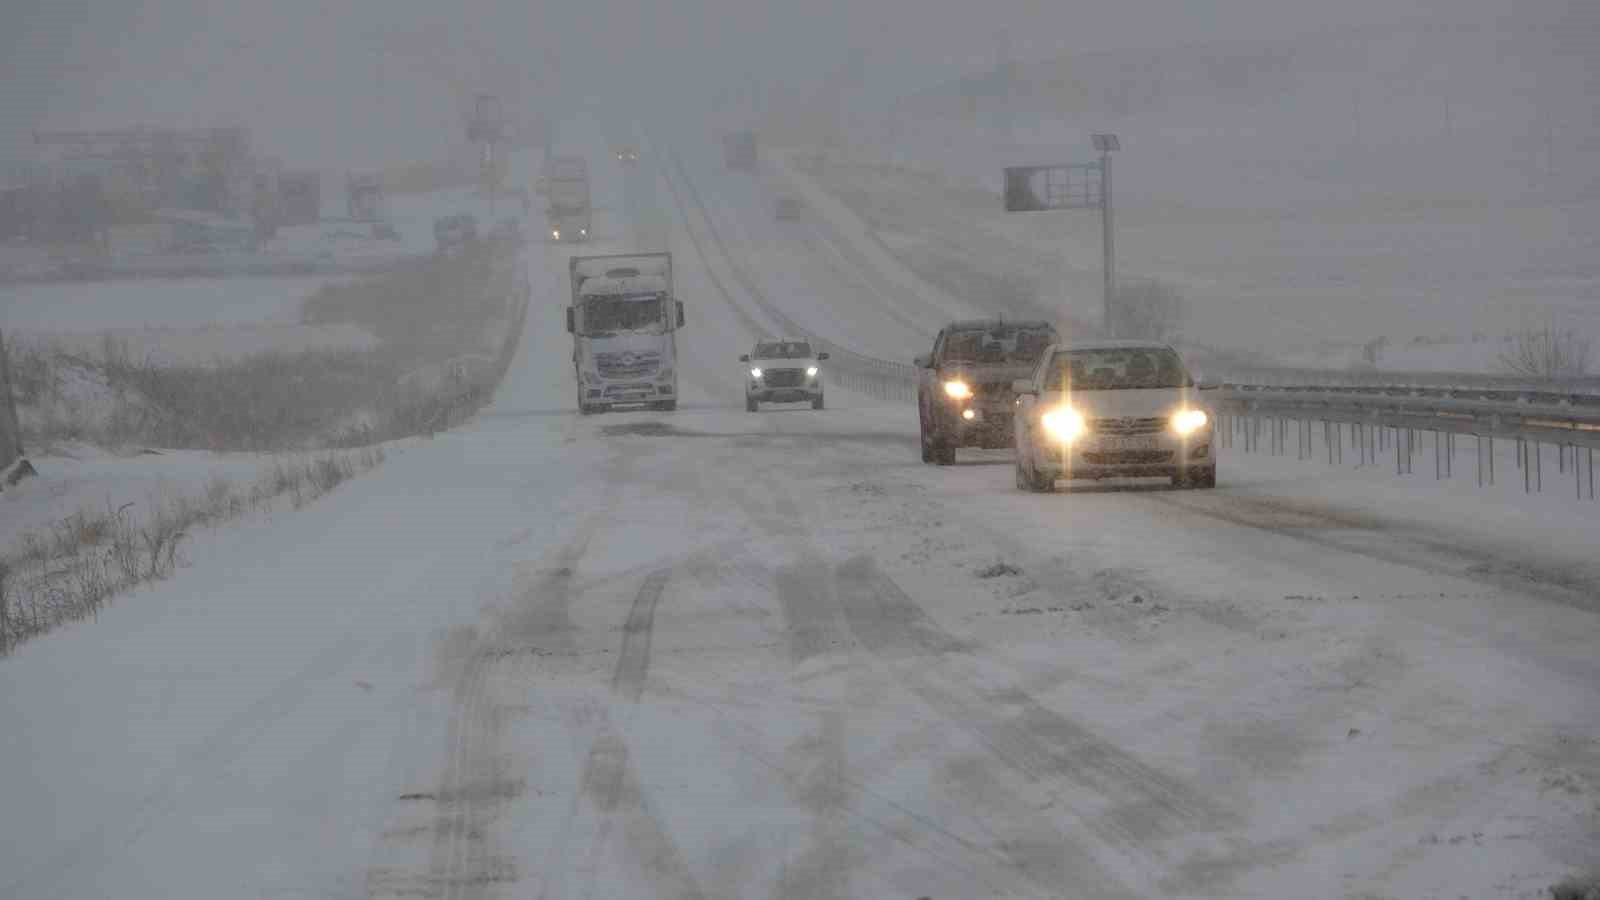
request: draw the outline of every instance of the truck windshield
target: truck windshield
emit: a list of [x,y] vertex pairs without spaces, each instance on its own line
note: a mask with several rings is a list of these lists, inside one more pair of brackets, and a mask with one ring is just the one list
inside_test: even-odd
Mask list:
[[1109,390],[1124,389],[1177,388],[1188,386],[1188,376],[1177,354],[1166,348],[1109,348],[1057,352],[1053,359],[1045,389]]
[[588,298],[583,305],[584,333],[589,336],[605,337],[620,332],[639,332],[655,334],[664,333],[665,321],[662,314],[664,296],[658,293],[643,294],[612,295]]
[[1007,326],[997,328],[954,332],[948,336],[943,352],[944,361],[983,364],[1021,364],[1035,362],[1056,339],[1056,335],[1050,329],[1031,329]]

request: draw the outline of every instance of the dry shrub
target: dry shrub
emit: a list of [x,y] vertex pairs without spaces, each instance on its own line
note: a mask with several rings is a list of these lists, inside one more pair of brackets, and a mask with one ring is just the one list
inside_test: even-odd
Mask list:
[[1509,336],[1510,349],[1499,356],[1502,367],[1513,374],[1539,378],[1565,378],[1582,377],[1588,374],[1593,341],[1572,330],[1546,327],[1525,329]]

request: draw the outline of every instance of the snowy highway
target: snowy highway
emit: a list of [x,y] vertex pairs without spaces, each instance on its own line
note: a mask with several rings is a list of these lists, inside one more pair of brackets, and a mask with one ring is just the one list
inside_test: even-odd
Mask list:
[[[194,538],[186,570],[0,662],[0,897],[500,897],[1535,897],[1600,848],[1600,580],[1593,509],[1542,496],[1523,501],[1260,456],[1224,455],[1216,492],[1094,485],[1044,497],[1015,491],[1009,453],[965,453],[953,468],[918,463],[916,410],[829,388],[829,407],[743,411],[739,354],[772,325],[739,284],[736,265],[795,321],[861,352],[903,358],[922,351],[948,310],[923,312],[822,223],[773,221],[771,181],[723,172],[708,146],[672,136],[625,170],[595,146],[596,242],[529,247],[534,302],[518,359],[489,409],[465,428],[400,445],[386,464],[308,508]],[[662,249],[671,249],[689,324],[679,336],[684,400],[677,411],[578,416],[564,315],[568,255]]]

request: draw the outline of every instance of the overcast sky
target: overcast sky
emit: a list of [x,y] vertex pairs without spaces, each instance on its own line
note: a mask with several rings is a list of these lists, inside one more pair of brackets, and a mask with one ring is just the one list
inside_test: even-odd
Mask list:
[[1333,26],[1401,21],[1436,15],[1485,20],[1518,14],[1515,0],[1123,0],[1114,3],[1053,0],[598,0],[540,3],[527,0],[228,0],[0,0],[0,159],[29,155],[31,129],[118,127],[143,122],[189,126],[238,121],[255,127],[258,145],[296,165],[338,166],[436,157],[459,141],[462,98],[487,87],[509,96],[519,109],[567,111],[578,106],[613,106],[623,97],[650,98],[694,116],[715,84],[748,84],[751,73],[800,91],[838,67],[851,47],[867,48],[866,73],[880,95],[908,91],[992,64],[1002,45],[1022,60],[1069,51],[1160,46],[1215,38],[1284,36]]

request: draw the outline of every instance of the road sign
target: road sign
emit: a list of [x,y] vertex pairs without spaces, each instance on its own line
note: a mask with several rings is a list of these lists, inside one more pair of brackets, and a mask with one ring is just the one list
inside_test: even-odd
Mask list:
[[1004,170],[1005,182],[1004,202],[1006,211],[1010,212],[1089,208],[1100,208],[1102,204],[1103,180],[1101,162],[1078,164],[1008,167]]

